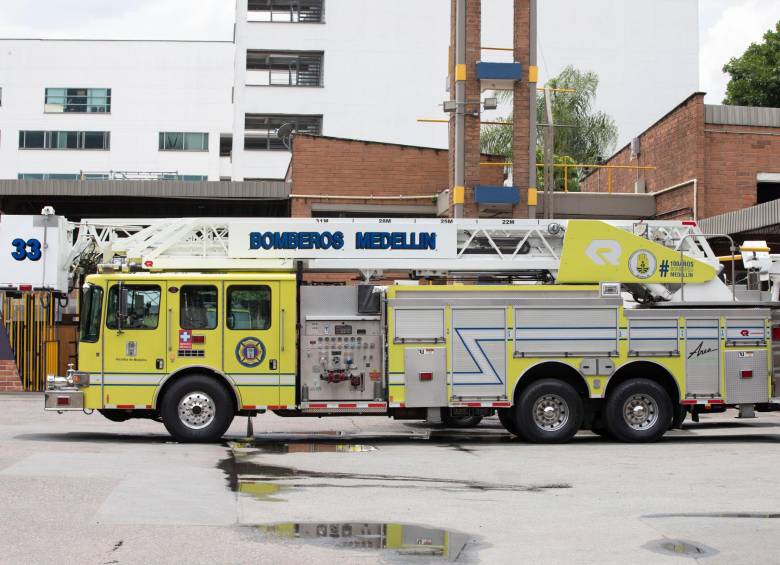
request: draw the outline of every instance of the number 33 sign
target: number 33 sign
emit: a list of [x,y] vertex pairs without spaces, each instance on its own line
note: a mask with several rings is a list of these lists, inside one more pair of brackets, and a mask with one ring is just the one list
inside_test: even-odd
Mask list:
[[16,261],[23,261],[27,259],[31,261],[37,261],[41,259],[42,255],[41,244],[38,239],[30,239],[26,241],[20,238],[12,240],[12,245],[16,250],[10,254]]

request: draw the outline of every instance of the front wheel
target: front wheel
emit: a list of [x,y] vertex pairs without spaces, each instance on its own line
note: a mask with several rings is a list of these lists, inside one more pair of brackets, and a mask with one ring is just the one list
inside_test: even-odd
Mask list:
[[582,425],[584,410],[582,398],[572,386],[565,382],[555,379],[542,379],[531,384],[522,394],[514,409],[515,426],[522,438],[535,443],[565,443],[572,439]]
[[178,441],[187,443],[214,442],[220,439],[228,429],[234,417],[233,404],[228,392],[223,386],[212,378],[201,375],[193,375],[181,379],[173,383],[162,400],[162,418],[167,431]]
[[657,383],[648,379],[639,378],[627,381],[619,385],[610,395],[606,402],[605,415],[605,423],[610,434],[620,441],[637,443],[657,441],[668,429],[672,420],[672,403],[666,390]]

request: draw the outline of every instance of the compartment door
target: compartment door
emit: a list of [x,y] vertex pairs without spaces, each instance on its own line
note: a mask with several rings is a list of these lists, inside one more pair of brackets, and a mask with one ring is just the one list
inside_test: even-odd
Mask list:
[[120,282],[109,284],[104,339],[103,401],[105,406],[145,407],[151,404],[155,389],[166,373],[166,296],[164,282],[152,282],[140,284],[133,282],[125,282],[127,318],[119,325]]
[[222,281],[199,281],[195,283],[169,283],[167,291],[168,317],[170,325],[168,333],[168,373],[190,366],[202,366],[222,369],[222,345],[221,341],[223,321],[221,314],[222,308]]
[[223,369],[239,388],[243,406],[279,406],[279,398],[280,310],[280,282],[260,281],[225,282],[223,290],[224,302]]
[[719,319],[687,319],[685,336],[686,396],[691,398],[698,397],[715,397],[720,396],[720,352]]
[[507,340],[506,310],[502,308],[451,308],[451,330],[450,335],[451,345],[452,397],[504,397],[506,393],[506,360]]

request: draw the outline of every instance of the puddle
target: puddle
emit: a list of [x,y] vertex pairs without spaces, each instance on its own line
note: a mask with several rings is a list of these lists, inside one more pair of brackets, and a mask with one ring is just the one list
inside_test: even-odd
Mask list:
[[238,450],[251,450],[255,452],[274,454],[305,453],[359,453],[377,451],[378,448],[370,445],[345,443],[326,443],[312,442],[290,443],[267,443],[252,441],[232,441],[227,444],[234,452]]
[[649,543],[642,547],[654,552],[666,555],[682,557],[689,557],[695,559],[709,557],[718,553],[716,550],[694,542],[682,540],[668,539],[662,539],[649,542]]
[[408,524],[351,522],[347,523],[311,522],[309,523],[283,523],[256,526],[264,536],[280,540],[323,545],[329,547],[379,551],[403,558],[435,559],[452,563],[463,557],[468,547],[474,545],[477,540],[463,533]]

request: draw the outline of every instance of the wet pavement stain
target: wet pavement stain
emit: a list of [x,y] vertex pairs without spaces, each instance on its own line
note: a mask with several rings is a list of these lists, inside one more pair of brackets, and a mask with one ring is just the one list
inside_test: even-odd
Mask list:
[[694,559],[710,557],[719,553],[715,550],[695,542],[671,539],[662,539],[649,542],[643,546],[644,548],[657,553],[666,555],[682,557],[689,557]]
[[250,441],[232,441],[227,444],[233,451],[240,450],[250,450],[254,452],[273,454],[306,453],[361,453],[375,451],[379,448],[369,445],[345,443],[306,442],[294,443],[265,443]]
[[[464,479],[441,478],[405,475],[389,475],[370,473],[350,473],[302,470],[291,467],[264,464],[232,453],[229,457],[220,461],[217,467],[225,473],[229,487],[235,492],[245,492],[251,494],[251,484],[275,485],[281,482],[280,489],[297,488],[387,488],[427,489],[433,486],[443,491],[471,491],[496,492],[503,491],[536,493],[556,489],[570,489],[571,485],[564,483],[534,484],[529,485],[494,483]],[[361,481],[356,485],[353,481]]]
[[307,523],[282,523],[255,526],[264,536],[283,541],[317,544],[330,547],[369,551],[377,551],[401,558],[406,562],[415,558],[426,561],[433,559],[450,562],[461,560],[468,548],[478,543],[477,539],[464,533],[410,524],[391,523],[341,522],[309,522]]
[[642,517],[651,519],[656,518],[721,518],[744,519],[780,519],[780,513],[745,512],[718,512],[714,513],[671,513],[646,515]]

